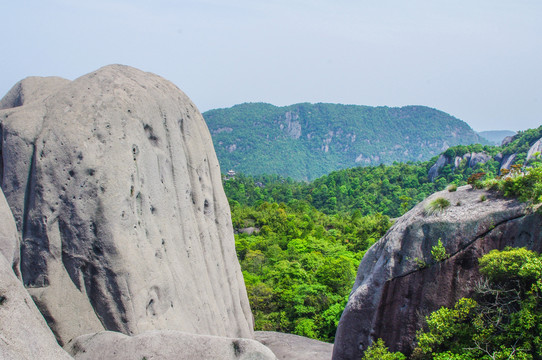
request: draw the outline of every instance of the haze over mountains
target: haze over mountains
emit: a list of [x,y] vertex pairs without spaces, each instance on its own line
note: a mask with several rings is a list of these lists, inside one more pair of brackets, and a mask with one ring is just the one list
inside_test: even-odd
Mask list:
[[390,164],[395,161],[400,162],[427,160],[454,145],[478,143],[489,144],[487,140],[481,137],[466,123],[444,112],[424,106],[407,106],[399,108],[318,103],[318,104],[303,103],[280,107],[264,103],[246,103],[229,108],[210,110],[203,114],[213,138],[213,142],[223,172],[233,170],[248,174],[275,174],[300,180],[311,180],[335,170],[364,165]]
[[500,145],[505,138],[511,136],[515,136],[516,132],[509,130],[491,130],[489,131],[482,131],[478,133],[480,136],[489,141],[493,144],[496,145]]

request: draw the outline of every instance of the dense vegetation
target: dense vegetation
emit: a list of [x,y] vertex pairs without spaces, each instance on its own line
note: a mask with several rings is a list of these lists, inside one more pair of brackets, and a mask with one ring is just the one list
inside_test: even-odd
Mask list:
[[423,106],[410,106],[398,108],[332,104],[313,104],[305,103],[282,107],[261,103],[240,104],[226,109],[209,110],[203,114],[213,137],[214,146],[223,170],[233,170],[251,175],[266,174],[275,174],[300,180],[311,180],[336,170],[362,165],[390,164],[395,161],[401,162],[426,160],[437,154],[446,146],[475,143],[486,141],[480,137],[465,123],[443,112]]
[[[477,187],[491,187],[504,195],[518,197],[522,200],[537,203],[542,201],[542,171],[539,155],[530,160],[529,167],[515,166],[507,177],[498,177],[499,163],[493,160],[470,167],[463,161],[457,168],[444,167],[434,182],[428,180],[427,173],[438,157],[426,162],[372,166],[336,171],[309,183],[273,175],[247,176],[240,174],[224,177],[224,188],[230,202],[234,229],[239,232],[236,236],[236,246],[255,319],[256,329],[284,331],[332,342],[338,321],[355,278],[356,269],[365,251],[386,232],[391,224],[390,218],[399,216],[430,194],[451,184],[450,191],[456,186],[469,183]],[[467,154],[484,152],[491,156],[508,152],[508,147],[513,147],[520,158],[525,159],[528,148],[542,135],[542,128],[522,132],[506,147],[474,145],[452,147],[444,153],[451,158]],[[386,350],[384,343],[376,343],[373,358],[379,358]],[[426,211],[437,211],[447,204],[437,203]],[[385,353],[388,359],[402,359],[401,354]],[[433,256],[437,258],[447,255],[439,255],[437,247]]]
[[415,164],[409,163],[355,168],[337,171],[309,183],[295,181],[274,176],[247,176],[241,175],[224,182],[225,190],[231,203],[245,205],[255,204],[260,201],[277,202],[288,202],[292,200],[304,200],[319,210],[327,214],[333,214],[359,212],[364,215],[380,213],[393,217],[400,216],[425,197],[438,190],[442,190],[448,184],[446,179],[430,182],[427,177],[428,163]]
[[288,205],[264,202],[257,206],[249,207],[235,204],[232,208],[232,218],[235,229],[258,228],[260,233],[250,235],[241,233],[236,236],[236,248],[241,265],[255,321],[255,329],[287,332],[327,341],[333,341],[339,319],[356,275],[356,270],[365,250],[384,234],[390,225],[389,218],[379,214],[362,217],[359,212],[348,216],[329,216],[317,210],[305,202],[293,200]]

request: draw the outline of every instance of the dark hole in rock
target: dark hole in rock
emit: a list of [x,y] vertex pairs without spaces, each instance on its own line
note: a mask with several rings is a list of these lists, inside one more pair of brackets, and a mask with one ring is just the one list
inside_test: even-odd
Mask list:
[[241,347],[238,341],[234,341],[233,340],[232,345],[234,352],[235,356],[238,357],[241,355],[242,351]]

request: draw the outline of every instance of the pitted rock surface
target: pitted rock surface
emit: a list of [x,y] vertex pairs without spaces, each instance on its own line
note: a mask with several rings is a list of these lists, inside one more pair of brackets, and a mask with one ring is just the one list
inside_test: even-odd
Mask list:
[[[492,192],[471,189],[468,184],[454,192],[443,191],[432,195],[403,216],[392,226],[385,236],[369,249],[360,264],[356,280],[348,302],[339,324],[334,347],[333,359],[359,359],[370,344],[378,338],[382,338],[392,351],[401,351],[408,354],[413,348],[416,330],[420,328],[423,316],[443,306],[452,306],[459,298],[472,295],[472,286],[480,277],[478,270],[478,258],[494,249],[502,249],[507,246],[524,247],[542,252],[542,216],[516,200],[503,198]],[[439,197],[450,200],[450,206],[439,212],[430,215],[426,210],[427,204]],[[431,257],[431,250],[441,239],[449,258],[438,263]],[[428,266],[419,267],[422,262]]]
[[235,337],[252,337],[252,318],[242,276],[235,252],[229,207],[222,186],[219,166],[206,125],[200,113],[186,95],[174,85],[158,76],[125,66],[111,65],[72,81],[56,78],[29,78],[16,85],[1,102],[2,162],[1,185],[14,216],[21,239],[21,272],[24,283],[61,344],[82,334],[113,330],[132,335],[155,329],[172,329],[191,333]]

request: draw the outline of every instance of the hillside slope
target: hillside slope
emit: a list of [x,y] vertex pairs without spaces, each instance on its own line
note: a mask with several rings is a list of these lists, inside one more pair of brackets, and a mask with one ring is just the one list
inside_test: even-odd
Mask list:
[[375,165],[385,163],[427,160],[452,145],[485,142],[466,123],[441,111],[422,106],[408,106],[400,108],[378,107],[319,103],[315,104],[304,103],[283,107],[262,103],[247,103],[224,109],[209,110],[203,114],[213,138],[215,148],[223,172],[231,169],[248,174],[277,174],[303,180],[311,180],[335,170],[363,165]]

